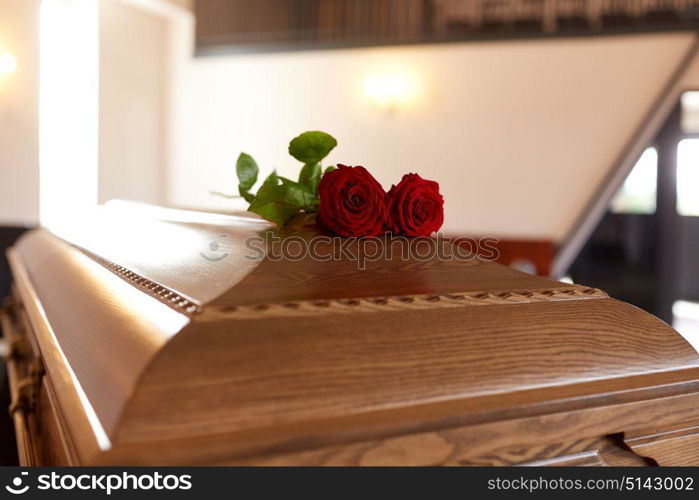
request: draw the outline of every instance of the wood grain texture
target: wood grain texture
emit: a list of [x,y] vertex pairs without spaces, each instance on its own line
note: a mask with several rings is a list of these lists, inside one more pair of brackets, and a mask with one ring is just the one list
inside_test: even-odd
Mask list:
[[[277,261],[269,255],[251,264],[241,254],[245,239],[269,228],[264,222],[166,212],[167,219],[148,218],[132,227],[130,220],[95,219],[73,231],[73,246],[43,230],[30,232],[9,252],[18,300],[23,305],[27,334],[45,365],[48,378],[36,417],[52,452],[41,455],[47,460],[84,464],[277,463],[340,464],[449,464],[524,463],[548,460],[563,464],[624,463],[642,459],[608,436],[647,429],[649,417],[664,430],[683,423],[699,423],[699,354],[673,329],[648,314],[587,287],[554,282],[481,261],[378,259],[360,271],[351,261]],[[200,245],[223,234],[233,243],[229,258],[213,264],[199,255]],[[197,312],[183,311],[150,286],[160,286],[197,305]],[[316,233],[299,228],[284,236],[310,238]],[[153,233],[173,252],[163,254],[154,244]],[[694,446],[691,438],[682,438],[688,450]]]
[[[111,434],[120,413],[139,376],[152,357],[163,344],[187,322],[186,317],[128,286],[94,261],[44,232],[38,231],[27,235],[10,254],[10,261],[16,276],[24,272],[28,275],[21,283],[29,295],[40,296],[42,300],[24,300],[25,304],[34,306],[36,311],[27,310],[35,332],[46,330],[46,336],[37,335],[44,357],[50,349],[58,349],[56,366],[47,360],[47,371],[57,370],[66,373],[72,386],[79,380],[78,392],[84,391],[107,434]],[[30,265],[20,270],[19,254],[28,245],[34,253],[48,256],[34,261],[27,261]]]
[[[514,465],[537,466],[610,466],[604,456],[609,456],[613,465],[618,465],[620,461],[618,454],[626,455],[625,465],[645,465],[643,459],[621,448],[611,437],[605,436],[574,440],[562,443],[545,443],[529,446],[496,449],[479,456],[465,454],[464,444],[448,433],[429,433],[397,439],[365,443],[339,448],[318,450],[291,455],[279,455],[254,459],[247,459],[237,463],[248,463],[252,460],[255,465],[278,466],[301,463],[308,465],[345,466],[349,465],[372,466],[389,466],[397,464],[411,466],[457,465],[480,466],[509,466]],[[418,455],[414,450],[423,450]]]
[[[122,430],[133,439],[146,439],[154,433],[156,423],[159,436],[197,433],[212,426],[223,431],[380,411],[400,413],[406,408],[429,404],[436,408],[457,396],[473,412],[488,400],[494,405],[505,394],[535,389],[569,387],[572,398],[581,395],[574,389],[596,379],[617,382],[616,390],[623,390],[631,377],[657,371],[659,381],[667,369],[697,367],[697,354],[665,325],[649,315],[637,316],[639,311],[612,299],[412,311],[394,311],[383,314],[356,314],[350,323],[335,315],[296,318],[280,323],[274,318],[217,323],[193,324],[170,342],[145,373],[129,409],[123,415]],[[187,402],[187,412],[175,412],[172,405]],[[215,409],[206,403],[214,397],[217,402]],[[186,382],[171,376],[176,370]],[[206,358],[206,367],[195,362]],[[555,398],[556,391],[545,391]]]
[[[484,462],[484,457],[511,457],[518,453],[528,460],[535,456],[541,456],[543,450],[567,452],[583,441],[596,442],[603,437],[643,428],[651,414],[658,425],[670,427],[678,422],[699,419],[699,393],[624,403],[615,401],[603,406],[581,409],[565,403],[570,409],[537,408],[540,413],[510,418],[501,414],[500,419],[462,425],[454,418],[441,421],[431,420],[429,414],[413,414],[410,420],[412,428],[400,421],[392,421],[384,415],[366,415],[361,417],[365,427],[348,434],[347,419],[318,422],[303,422],[295,425],[192,438],[170,439],[122,444],[101,457],[101,463],[136,463],[140,465],[190,463],[225,465],[358,465],[382,457],[386,449],[394,455],[394,465],[466,465]],[[611,448],[605,448],[605,456],[610,463],[621,465],[646,465],[641,457],[611,452]],[[437,443],[441,453],[412,445],[416,443]],[[403,450],[399,461],[395,457],[395,449]]]
[[647,435],[641,435],[637,432],[635,437],[627,437],[624,442],[638,455],[651,458],[660,465],[667,466],[691,466],[699,464],[699,426],[665,431]]
[[45,377],[38,399],[36,412],[37,416],[37,434],[41,443],[41,455],[39,464],[44,466],[57,465],[65,466],[70,465],[75,465],[79,463],[66,425],[59,411],[54,389],[52,388],[50,379]]
[[[76,387],[74,378],[55,336],[52,331],[24,267],[17,257],[11,251],[8,256],[13,270],[16,298],[30,319],[25,334],[34,338],[40,347],[42,361],[53,384],[61,395],[60,401],[53,408],[53,413],[64,413],[69,416],[73,445],[85,462],[99,453],[100,448],[89,421],[86,410]],[[28,463],[36,464],[39,457],[34,457],[33,461]],[[40,258],[34,262],[43,262]]]
[[609,465],[597,450],[593,450],[565,456],[567,455],[553,458],[526,463],[522,465],[533,466],[543,466],[548,467],[555,466],[576,467],[587,466],[596,467]]

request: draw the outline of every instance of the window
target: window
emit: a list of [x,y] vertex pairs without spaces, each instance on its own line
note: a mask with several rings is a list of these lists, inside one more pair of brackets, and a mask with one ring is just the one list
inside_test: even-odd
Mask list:
[[697,350],[699,350],[699,303],[679,300],[674,302],[672,309],[673,315],[673,327]]
[[657,152],[655,148],[647,148],[639,159],[621,188],[612,201],[611,206],[611,212],[617,213],[654,214],[656,209],[657,175]]
[[39,84],[40,158],[40,220],[42,225],[49,226],[70,220],[72,215],[95,205],[97,200],[98,53],[97,2],[91,0],[42,0],[40,10],[40,80]]
[[680,142],[678,148],[677,181],[677,210],[680,215],[689,216],[699,216],[699,139],[685,139]]
[[684,133],[695,133],[699,132],[699,91],[689,91],[683,93],[681,97],[681,127]]

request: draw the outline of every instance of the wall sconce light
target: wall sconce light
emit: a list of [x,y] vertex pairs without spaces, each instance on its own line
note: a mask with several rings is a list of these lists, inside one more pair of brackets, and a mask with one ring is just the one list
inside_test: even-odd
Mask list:
[[11,54],[7,53],[0,53],[0,75],[6,75],[14,73],[16,70],[16,63],[15,59]]
[[414,97],[416,90],[414,82],[406,76],[395,74],[393,75],[374,75],[368,78],[364,84],[364,92],[371,102],[378,107],[392,112],[408,103]]

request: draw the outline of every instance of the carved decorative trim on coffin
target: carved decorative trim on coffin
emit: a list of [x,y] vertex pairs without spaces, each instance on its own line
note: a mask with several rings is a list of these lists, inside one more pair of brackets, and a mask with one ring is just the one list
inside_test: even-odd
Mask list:
[[192,299],[185,297],[181,294],[115,263],[101,257],[81,247],[73,245],[82,252],[111,271],[116,275],[167,305],[180,312],[189,315],[195,314],[201,310],[200,305]]
[[609,296],[599,289],[584,287],[563,288],[493,292],[452,293],[437,295],[421,295],[340,299],[312,301],[297,301],[278,304],[263,304],[248,306],[236,306],[218,309],[204,309],[198,318],[215,321],[222,318],[236,318],[245,319],[250,318],[288,316],[322,315],[330,313],[357,313],[384,312],[388,310],[421,309],[493,305],[524,304],[539,302],[604,298]]

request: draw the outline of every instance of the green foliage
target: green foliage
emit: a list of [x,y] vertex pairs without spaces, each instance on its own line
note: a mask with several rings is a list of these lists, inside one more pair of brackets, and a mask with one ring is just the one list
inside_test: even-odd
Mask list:
[[323,132],[312,131],[303,133],[291,141],[288,149],[291,156],[304,163],[297,182],[280,176],[274,171],[265,179],[255,195],[251,191],[258,179],[259,169],[254,159],[246,153],[241,153],[237,160],[236,169],[239,184],[238,189],[241,196],[250,203],[248,210],[257,214],[281,227],[293,216],[300,213],[311,214],[319,209],[318,185],[322,176],[336,168],[329,167],[323,172],[321,162],[337,145],[337,141],[331,136]]
[[315,198],[314,194],[302,186],[294,182],[277,185],[264,185],[259,190],[248,210],[258,214],[282,227],[290,217],[313,205]]
[[266,186],[271,185],[275,186],[279,184],[280,180],[278,175],[277,174],[275,169],[263,182],[262,187]]
[[249,192],[257,181],[259,170],[258,166],[254,159],[249,155],[245,153],[241,153],[238,158],[236,164],[236,170],[239,183],[239,192],[250,204],[254,199],[254,195]]
[[301,169],[298,182],[308,188],[311,192],[316,193],[320,180],[322,173],[321,163],[316,163],[314,164],[307,164]]
[[306,165],[311,164],[319,163],[337,146],[337,142],[335,138],[326,133],[317,131],[309,131],[301,134],[292,140],[289,145],[289,154]]

